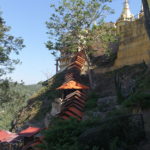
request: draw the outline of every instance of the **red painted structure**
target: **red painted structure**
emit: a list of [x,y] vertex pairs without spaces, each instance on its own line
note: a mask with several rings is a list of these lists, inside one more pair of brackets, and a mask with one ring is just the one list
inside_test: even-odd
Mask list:
[[19,133],[19,135],[25,137],[29,137],[33,136],[41,131],[41,128],[33,127],[28,127],[27,129],[23,130]]
[[[17,149],[17,150],[27,150],[36,145],[36,144],[40,144],[42,140],[42,136],[37,136],[40,131],[42,130],[41,128],[33,127],[28,127],[27,129],[23,130],[17,134],[16,133],[12,133],[8,131],[0,130],[0,144],[3,143],[7,143],[8,147],[7,149],[16,150],[16,149],[13,149],[13,145],[19,142],[23,142],[22,143]],[[12,147],[11,145],[12,143]]]
[[[73,56],[71,63],[67,68],[67,72],[65,76],[65,81],[61,86],[56,89],[58,90],[62,90],[63,94],[63,102],[62,109],[59,115],[58,116],[63,119],[70,119],[70,117],[72,117],[78,120],[82,120],[85,105],[87,96],[86,92],[89,88],[88,86],[81,84],[80,79],[81,81],[80,75],[82,68],[84,65],[86,60],[85,59],[85,55],[83,51],[79,52],[78,52],[74,58]],[[8,143],[15,142],[18,140],[22,140],[24,144],[22,145],[25,145],[18,150],[29,150],[33,148],[34,146],[39,144],[42,143],[42,136],[37,136],[38,133],[42,130],[41,128],[33,127],[28,127],[27,129],[23,130],[17,134],[6,131],[0,130],[0,143]]]
[[81,120],[83,116],[84,109],[86,100],[86,95],[85,90],[88,90],[89,88],[89,87],[80,83],[80,75],[82,68],[84,65],[86,60],[85,59],[85,55],[83,51],[79,52],[78,52],[75,57],[72,58],[71,63],[67,68],[67,72],[65,76],[65,80],[64,84],[57,88],[57,90],[62,90],[63,94],[63,102],[62,109],[59,115],[59,117],[64,119],[68,119],[71,117],[78,119],[76,120]]
[[62,90],[61,89],[63,90],[66,89],[81,89],[79,90],[84,89],[89,89],[89,87],[79,83],[73,80],[72,80],[68,82],[63,84],[63,85],[56,89]]
[[11,142],[15,142],[19,137],[20,136],[14,133],[12,133],[8,131],[0,130],[0,142],[6,142],[10,143]]

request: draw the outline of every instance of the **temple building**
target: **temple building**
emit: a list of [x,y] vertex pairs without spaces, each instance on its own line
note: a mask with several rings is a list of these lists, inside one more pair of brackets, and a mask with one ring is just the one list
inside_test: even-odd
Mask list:
[[[63,50],[61,50],[61,55],[58,60],[59,64],[58,62],[59,66],[59,70],[62,71],[70,64],[71,60],[71,59],[74,55],[68,52],[66,52]],[[56,73],[58,70],[57,68],[57,70]]]
[[113,70],[114,70],[122,67],[127,65],[131,65],[143,63],[143,62],[147,64],[148,66],[150,63],[150,40],[145,27],[145,20],[144,15],[143,6],[142,6],[137,18],[134,17],[130,11],[129,2],[128,0],[125,0],[124,5],[123,11],[120,18],[116,21],[117,30],[120,36],[119,47],[118,54],[117,52],[117,57],[115,61],[114,66],[110,69]]
[[127,21],[133,21],[134,19],[134,15],[131,13],[129,4],[128,0],[125,0],[124,5],[124,7],[121,15],[117,22],[117,23],[121,23],[119,22],[124,23]]
[[[56,65],[57,63],[56,68],[56,72],[65,70],[67,66],[71,63],[71,59],[75,56],[76,53],[72,53],[62,49],[60,52],[60,56],[57,60]],[[79,34],[77,42],[78,42],[80,46],[80,42],[82,46],[83,45],[85,44],[84,37],[80,35]],[[77,48],[78,53],[79,52],[83,49],[79,46],[78,48]],[[86,30],[83,32],[88,32]],[[81,42],[82,40],[82,44]]]
[[[144,6],[141,6],[141,10],[139,10],[139,14],[135,17],[132,13],[130,9],[129,0],[124,0],[122,13],[121,14],[119,18],[116,22],[115,25],[118,33],[120,37],[119,44],[119,48],[117,53],[117,57],[112,67],[101,69],[101,72],[106,72],[115,70],[127,65],[130,65],[139,64],[143,62],[147,64],[150,64],[150,39],[147,32],[145,23],[146,17],[144,17],[145,15],[145,11],[143,7]],[[59,59],[59,65],[60,71],[64,70],[69,64],[72,56],[64,51],[61,51],[61,55]],[[100,53],[98,49],[96,53]],[[142,0],[138,0],[140,1]]]

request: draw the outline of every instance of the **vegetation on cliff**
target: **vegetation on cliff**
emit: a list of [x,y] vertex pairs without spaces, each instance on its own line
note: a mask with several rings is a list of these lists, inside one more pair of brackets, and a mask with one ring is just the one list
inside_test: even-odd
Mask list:
[[5,85],[3,81],[2,86],[4,87],[0,89],[0,94],[1,98],[0,105],[0,129],[11,130],[12,128],[12,123],[18,114],[18,113],[22,108],[26,106],[27,102],[28,99],[41,87],[41,84],[31,85],[25,85],[17,83],[12,82],[5,80]]
[[30,125],[34,126],[45,127],[44,118],[45,120],[46,114],[49,114],[51,110],[51,104],[55,98],[58,98],[60,93],[58,92],[60,91],[56,91],[56,88],[60,86],[64,81],[64,72],[59,73],[54,76],[50,79],[44,82],[43,81],[43,85],[33,96],[28,99],[27,104],[18,114],[15,120],[14,119],[13,129],[15,130],[19,130],[23,128],[27,127]]
[[[83,0],[61,0],[59,4],[53,4],[51,1],[51,9],[55,12],[53,13],[52,13],[48,22],[47,21],[48,35],[50,36],[50,40],[46,43],[47,48],[53,51],[53,54],[56,54],[58,50],[59,51],[63,50],[66,52],[76,52],[80,49],[85,50],[92,52],[90,46],[97,40],[99,40],[104,41],[100,44],[104,46],[106,50],[109,42],[114,41],[114,35],[112,31],[112,26],[107,26],[103,25],[105,19],[107,15],[113,13],[113,11],[108,5],[108,3],[112,1],[111,0],[107,0],[103,1],[99,0],[91,0],[87,1]],[[93,25],[96,23],[98,25]],[[52,39],[55,38],[55,40]]]
[[[140,65],[127,66],[116,71],[107,73],[105,74],[95,74],[95,82],[97,83],[95,89],[91,92],[89,94],[88,100],[85,109],[84,119],[80,122],[73,119],[65,121],[63,120],[52,120],[48,130],[44,133],[45,137],[45,144],[41,146],[47,149],[58,150],[58,149],[85,150],[91,149],[96,150],[102,149],[111,150],[115,150],[120,149],[127,150],[138,149],[137,144],[138,146],[139,142],[145,139],[144,125],[142,115],[134,115],[133,116],[131,106],[129,110],[124,103],[128,103],[129,99],[137,93],[140,95],[140,92],[147,91],[149,86],[149,79],[147,67],[145,64],[138,64]],[[113,98],[116,98],[115,107],[113,107],[113,102],[107,104],[108,98],[112,101]],[[116,84],[115,82],[116,72],[119,76]],[[138,100],[134,103],[139,106]],[[118,84],[119,84],[116,89],[112,89]],[[121,90],[117,91],[117,89],[118,88]],[[122,97],[119,95],[122,94]],[[116,97],[113,96],[116,95]]]
[[[54,100],[56,98],[60,97],[60,92],[56,90],[64,81],[64,77],[66,70],[55,75],[55,76],[41,84],[26,86],[22,84],[14,83],[7,80],[1,80],[0,85],[0,128],[8,130],[18,131],[29,126],[37,126],[43,128],[46,126],[45,119],[47,119],[49,126],[43,134],[44,136],[44,141],[41,145],[37,145],[47,150],[100,150],[134,150],[138,150],[137,146],[145,137],[143,118],[141,114],[133,114],[133,112],[138,113],[150,108],[150,71],[144,63],[132,66],[126,66],[120,69],[110,72],[104,73],[98,73],[90,67],[93,79],[92,84],[93,89],[88,92],[88,100],[85,107],[83,119],[80,121],[70,118],[70,120],[63,120],[50,116],[50,118],[46,118],[51,113],[51,104]],[[62,4],[56,8],[53,4],[52,6],[59,15],[53,14],[47,24],[50,35],[54,35],[55,31],[56,40],[48,41],[47,48],[54,50],[59,50],[65,47],[67,52],[72,52],[76,51],[80,48],[88,53],[94,49],[92,45],[94,41],[101,42],[102,48],[105,52],[104,55],[111,56],[106,62],[95,60],[88,62],[88,65],[108,67],[116,57],[116,53],[112,53],[109,48],[113,46],[111,42],[116,42],[117,37],[113,35],[114,31],[112,26],[107,26],[102,23],[106,12],[110,12],[110,8],[102,3],[112,1],[108,0],[103,1],[99,0],[90,0],[86,4],[84,0],[63,0],[63,4]],[[0,36],[1,42],[1,58],[2,70],[0,67],[0,77],[4,74],[13,69],[13,64],[18,62],[9,57],[11,52],[14,51],[17,55],[20,49],[24,47],[21,39],[16,39],[12,36],[8,36],[6,33],[9,29],[4,24],[3,20],[0,18],[1,28]],[[85,84],[90,81],[90,76],[88,80],[82,80],[83,84]],[[88,74],[86,74],[80,78],[87,79]],[[94,20],[98,22],[98,26],[93,25]],[[88,55],[89,60],[91,55]]]
[[[147,68],[145,64],[138,65],[132,66],[127,66],[121,69],[117,70],[119,77],[119,81],[121,85],[121,92],[124,98],[118,101],[116,97],[115,107],[111,107],[115,104],[111,103],[101,103],[101,99],[105,98],[107,102],[109,97],[112,100],[117,94],[115,87],[115,80],[116,72],[111,72],[103,74],[94,74],[96,85],[94,90],[90,94],[85,108],[85,112],[83,121],[79,122],[73,119],[69,121],[51,119],[49,128],[45,134],[45,145],[48,149],[52,149],[56,150],[61,149],[69,149],[76,150],[84,147],[92,149],[99,149],[99,145],[93,146],[95,144],[93,139],[96,137],[95,142],[99,139],[98,143],[102,142],[103,147],[108,146],[112,150],[116,149],[121,147],[125,149],[136,149],[136,144],[139,143],[139,140],[144,139],[143,125],[142,122],[143,121],[140,115],[134,116],[128,114],[131,114],[131,110],[122,105],[137,91],[146,91],[148,83],[149,77],[147,74],[148,72]],[[19,114],[14,128],[17,129],[25,127],[29,125],[33,125],[37,126],[44,127],[44,119],[47,113],[51,112],[51,103],[57,96],[58,98],[60,93],[55,89],[63,83],[65,70],[64,72],[58,74],[49,80],[45,82],[43,87],[29,100],[27,105]],[[137,141],[132,141],[132,136],[140,137]],[[91,145],[88,145],[86,140],[91,139]],[[133,124],[131,124],[132,116],[134,120],[139,121],[139,123],[133,121]],[[101,135],[95,136],[95,131],[97,131]],[[130,133],[128,129],[132,129],[130,125],[133,125],[133,129]],[[86,84],[88,82],[85,78],[88,78],[84,76],[84,81]],[[130,126],[127,129],[127,123]],[[87,135],[88,138],[85,138],[84,135]],[[145,87],[138,86],[139,84]],[[115,132],[111,133],[110,130]],[[139,124],[139,126],[135,125]]]
[[128,107],[137,108],[138,108],[140,112],[140,110],[149,109],[150,107],[150,72],[149,70],[147,71],[138,79],[137,78],[137,83],[135,91],[125,100],[123,104]]
[[[20,52],[25,46],[23,43],[23,39],[19,37],[17,38],[10,34],[10,27],[6,26],[6,24],[0,13],[0,128],[3,129],[10,129],[11,125],[11,121],[13,120],[19,109],[20,109],[24,106],[25,100],[30,94],[32,92],[27,91],[27,87],[20,84],[14,83],[9,79],[5,79],[5,75],[12,72],[14,69],[15,65],[19,63],[19,61],[16,57],[15,60],[12,56],[14,55],[15,56],[19,54]],[[18,107],[18,103],[19,105],[21,107]],[[26,91],[27,93],[27,94],[25,93]]]
[[81,0],[61,0],[60,3],[56,4],[51,3],[51,10],[55,12],[51,14],[49,21],[45,24],[47,24],[48,32],[47,32],[50,38],[46,45],[49,50],[51,50],[53,55],[59,58],[60,51],[61,52],[67,54],[71,54],[75,52],[83,50],[85,52],[86,56],[89,79],[89,82],[92,89],[93,87],[93,80],[91,72],[91,60],[89,56],[89,54],[94,53],[92,52],[97,51],[96,47],[94,46],[96,42],[100,45],[99,49],[100,49],[107,55],[111,55],[111,50],[112,46],[110,46],[110,45],[118,40],[117,37],[114,26],[113,24],[105,24],[104,20],[109,14],[113,13],[113,10],[109,7],[108,3],[112,1],[111,0],[107,0],[103,1],[99,0],[87,0],[89,1]]
[[113,117],[108,117],[104,120],[99,117],[93,117],[89,119],[83,120],[79,122],[79,121],[73,119],[69,120],[53,120],[50,126],[49,125],[49,129],[44,132],[45,139],[44,140],[44,144],[38,146],[42,147],[47,150],[49,149],[56,150],[63,150],[67,149],[74,150],[98,150],[102,149],[107,150],[118,150],[120,149],[127,150],[137,149],[136,145],[142,140],[145,138],[145,134],[142,122],[142,116],[140,115],[134,115],[136,116],[128,115],[122,115],[124,116],[118,115],[117,117],[116,113]]

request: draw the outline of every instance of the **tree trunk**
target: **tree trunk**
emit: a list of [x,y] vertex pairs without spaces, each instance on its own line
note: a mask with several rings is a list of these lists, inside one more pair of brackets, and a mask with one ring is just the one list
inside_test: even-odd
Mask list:
[[58,73],[59,63],[58,64],[58,59],[56,59],[56,73]]
[[88,66],[88,75],[90,84],[90,88],[93,89],[94,89],[94,85],[93,80],[91,66],[91,62],[89,57],[85,49],[85,54]]
[[150,13],[149,2],[146,0],[142,0],[144,9],[145,20],[145,24],[147,31],[147,32],[149,36],[150,39]]

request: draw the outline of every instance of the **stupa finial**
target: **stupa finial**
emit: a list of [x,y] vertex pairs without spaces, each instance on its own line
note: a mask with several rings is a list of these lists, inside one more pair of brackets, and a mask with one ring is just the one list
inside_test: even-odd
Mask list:
[[123,10],[121,16],[118,21],[132,21],[134,19],[134,15],[131,13],[129,5],[129,1],[127,0],[125,0]]

